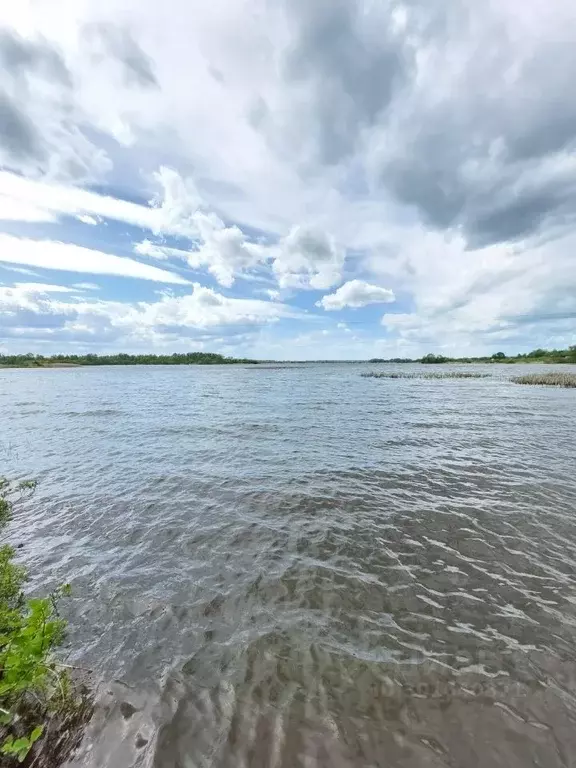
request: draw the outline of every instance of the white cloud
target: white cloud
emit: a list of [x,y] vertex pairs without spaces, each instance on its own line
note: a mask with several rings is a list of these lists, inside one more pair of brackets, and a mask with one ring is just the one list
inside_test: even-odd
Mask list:
[[62,293],[75,293],[74,289],[64,286],[53,284],[31,283],[16,283],[13,287],[16,291],[20,291],[24,293],[37,294]]
[[395,295],[391,290],[356,279],[347,282],[339,288],[332,294],[324,296],[317,304],[327,310],[339,310],[346,307],[359,308],[367,306],[371,304],[386,303],[390,303],[395,301]]
[[190,251],[158,244],[146,239],[133,246],[136,253],[158,259],[177,258],[184,260],[193,268],[206,267],[221,284],[229,288],[237,277],[257,266],[271,263],[280,287],[326,289],[339,282],[346,252],[324,231],[317,227],[297,225],[275,245],[265,245],[251,241],[237,225],[226,226],[218,215],[198,207],[201,201],[192,180],[183,178],[172,169],[162,167],[153,176],[160,190],[153,202],[155,207],[145,206],[78,188],[46,183],[16,176],[7,172],[0,172],[0,193],[25,212],[29,220],[43,221],[56,220],[58,216],[73,216],[83,222],[95,225],[100,218],[108,218],[149,230],[158,235],[174,235],[187,238],[196,244]]
[[80,214],[76,216],[78,221],[85,224],[93,226],[97,226],[99,222],[97,218],[88,214]]
[[159,170],[151,174],[160,190],[153,201],[159,213],[159,222],[156,231],[170,233],[190,237],[195,237],[197,233],[197,225],[195,219],[200,206],[201,200],[193,180],[189,177],[185,179],[176,171],[172,168],[161,166]]
[[82,341],[92,344],[133,346],[179,343],[184,339],[215,338],[215,334],[224,339],[234,339],[241,333],[251,335],[264,326],[273,324],[283,317],[300,318],[302,313],[284,304],[259,300],[228,298],[195,282],[190,293],[180,297],[164,295],[158,301],[125,303],[114,301],[76,299],[73,301],[55,298],[49,294],[68,291],[61,286],[40,286],[36,288],[23,284],[9,288],[0,286],[0,314],[3,319],[0,336],[7,338],[27,336],[31,340],[43,338],[48,333],[56,346],[59,342]]
[[85,273],[114,275],[175,284],[186,284],[188,281],[173,273],[129,259],[72,244],[45,240],[22,239],[0,233],[0,262],[11,264],[20,264],[40,268]]
[[280,243],[276,252],[273,264],[273,269],[281,288],[303,288],[326,289],[339,282],[345,258],[344,250],[336,245],[334,239],[321,230],[311,227],[295,226],[290,232]]
[[74,282],[73,287],[80,290],[98,290],[101,288],[97,284],[88,282],[81,282],[79,283],[75,283]]
[[198,250],[191,252],[188,257],[189,266],[196,267],[206,266],[222,286],[230,287],[234,282],[235,275],[251,268],[266,260],[269,256],[269,250],[264,246],[249,242],[240,228],[236,226],[226,227],[219,217],[198,212],[194,218],[196,224],[203,243]]
[[199,284],[195,283],[191,294],[181,297],[163,297],[160,301],[153,304],[139,304],[126,317],[129,322],[133,322],[137,325],[172,326],[203,328],[239,325],[255,326],[275,321],[282,317],[298,317],[299,313],[282,304],[258,300],[229,298]]
[[[573,343],[576,312],[576,276],[571,255],[576,247],[576,236],[569,234],[557,240],[540,242],[530,241],[517,246],[495,245],[473,251],[468,250],[461,235],[449,236],[415,230],[404,243],[400,255],[373,254],[366,265],[387,280],[392,280],[412,297],[412,312],[386,313],[381,322],[387,330],[402,339],[429,351],[431,347],[446,349],[456,354],[492,352],[503,343],[510,350],[529,349],[539,346],[561,347]],[[398,250],[392,247],[386,250],[393,254]]]
[[[237,225],[228,226],[215,214],[200,210],[192,212],[190,208],[186,215],[186,231],[196,233],[196,242],[190,252],[153,243],[147,239],[135,245],[134,250],[138,253],[155,258],[164,259],[172,257],[185,260],[193,268],[206,268],[222,286],[230,287],[237,277],[247,276],[250,270],[265,265],[272,265],[273,272],[281,287],[302,288],[327,288],[339,281],[345,254],[325,232],[311,227],[294,227],[288,235],[275,244],[253,243]],[[182,207],[171,203],[170,208],[177,209]]]
[[57,220],[56,216],[50,211],[34,205],[24,200],[19,200],[4,194],[0,194],[0,220],[5,221],[37,222],[46,223],[51,223]]
[[20,283],[12,286],[0,286],[0,317],[2,321],[0,325],[8,326],[10,316],[17,312],[25,311],[35,313],[43,313],[50,314],[50,309],[52,302],[57,301],[51,294],[65,294],[74,293],[68,287],[56,285],[35,283]]
[[[198,233],[192,217],[197,209],[198,198],[191,190],[192,181],[183,179],[172,169],[162,167],[151,176],[158,191],[153,206],[143,205],[104,195],[78,187],[27,178],[5,171],[0,171],[0,219],[18,215],[21,220],[32,221],[53,221],[62,216],[72,216],[87,224],[97,224],[100,218],[116,220],[160,234],[168,234],[195,237]],[[2,203],[6,199],[6,215],[2,215]]]
[[67,186],[21,177],[6,171],[0,171],[0,194],[22,206],[29,206],[31,210],[37,210],[42,217],[48,214],[55,218],[62,216],[79,216],[84,215],[107,218],[155,231],[160,229],[161,221],[161,210],[103,195],[77,187]]
[[158,244],[146,239],[134,245],[134,252],[153,258],[164,260],[170,258],[178,258],[187,261],[191,252]]
[[4,264],[3,269],[20,274],[22,274],[33,277],[40,277],[38,273],[32,270],[25,268],[16,267]]

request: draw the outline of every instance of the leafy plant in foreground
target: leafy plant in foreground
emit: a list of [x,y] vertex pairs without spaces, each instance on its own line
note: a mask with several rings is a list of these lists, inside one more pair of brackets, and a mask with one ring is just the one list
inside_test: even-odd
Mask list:
[[[47,721],[52,716],[70,711],[75,706],[75,696],[67,672],[58,665],[52,654],[53,649],[61,642],[66,624],[58,615],[57,600],[70,592],[68,584],[43,598],[26,598],[22,589],[27,577],[25,568],[14,563],[14,548],[4,544],[0,548],[0,754],[23,763],[33,746],[44,734]],[[36,484],[29,482],[15,485],[0,477],[0,529],[6,526],[11,517],[13,500],[16,495],[32,492]]]

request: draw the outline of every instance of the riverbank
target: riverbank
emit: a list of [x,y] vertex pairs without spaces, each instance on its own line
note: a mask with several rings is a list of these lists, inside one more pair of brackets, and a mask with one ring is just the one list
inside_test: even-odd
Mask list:
[[215,353],[207,353],[196,352],[192,353],[177,353],[170,355],[130,355],[122,353],[114,355],[98,355],[94,354],[82,355],[56,355],[48,357],[30,354],[22,355],[0,355],[0,369],[5,368],[73,368],[93,366],[162,365],[219,365],[242,364],[256,364],[256,360],[226,357]]
[[33,361],[33,362],[25,364],[26,363],[18,364],[0,364],[0,369],[23,368],[75,368],[82,367],[80,364],[74,363],[40,362]]
[[374,358],[367,360],[329,360],[289,361],[263,360],[227,357],[217,353],[202,352],[178,353],[167,355],[122,353],[107,355],[88,354],[84,355],[67,355],[61,354],[49,356],[36,355],[31,353],[19,355],[0,355],[0,368],[59,368],[93,366],[164,365],[223,365],[240,364],[263,365],[288,365],[296,363],[300,365],[329,364],[373,364],[377,363],[442,365],[443,364],[519,364],[523,363],[538,364],[576,364],[576,346],[572,346],[565,350],[550,350],[538,349],[528,353],[509,357],[500,351],[490,356],[453,358],[442,355],[428,354],[419,359],[401,358]]

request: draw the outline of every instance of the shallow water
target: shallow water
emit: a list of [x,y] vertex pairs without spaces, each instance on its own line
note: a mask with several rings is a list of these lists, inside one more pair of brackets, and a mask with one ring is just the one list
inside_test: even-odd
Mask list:
[[36,498],[19,506],[10,534],[34,576],[34,589],[71,581],[74,597],[67,603],[69,664],[90,668],[103,683],[95,716],[75,766],[119,768],[378,766],[576,766],[576,391],[513,385],[507,380],[520,366],[490,366],[491,379],[443,380],[361,379],[360,372],[385,366],[319,365],[269,370],[249,367],[146,367],[0,371],[0,474],[38,478]]

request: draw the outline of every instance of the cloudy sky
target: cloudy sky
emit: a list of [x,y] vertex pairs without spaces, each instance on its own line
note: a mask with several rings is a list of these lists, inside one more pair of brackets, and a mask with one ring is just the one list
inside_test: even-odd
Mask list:
[[209,0],[18,0],[0,9],[0,352],[211,351],[273,359],[354,358],[526,351],[538,346],[565,347],[576,342],[576,4],[571,0]]

